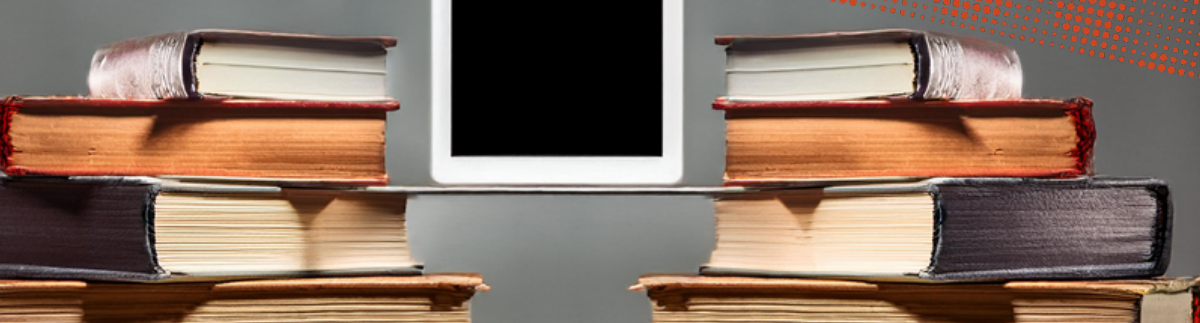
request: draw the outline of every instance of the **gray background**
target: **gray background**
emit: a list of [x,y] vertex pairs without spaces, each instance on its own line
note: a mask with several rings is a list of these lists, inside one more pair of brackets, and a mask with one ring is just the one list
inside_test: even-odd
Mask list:
[[[713,242],[712,206],[701,196],[421,196],[410,203],[410,232],[416,254],[430,272],[465,271],[482,273],[495,291],[479,295],[472,305],[476,322],[648,322],[651,314],[645,296],[624,290],[641,274],[652,272],[692,272],[706,259]],[[85,94],[88,65],[93,49],[116,40],[164,32],[202,28],[235,28],[335,35],[384,35],[397,37],[400,43],[389,55],[389,92],[403,102],[403,109],[388,116],[388,168],[394,185],[424,185],[429,183],[429,3],[425,0],[401,1],[326,1],[42,0],[0,2],[0,92],[26,95]],[[1194,124],[1200,120],[1200,80],[1175,76],[1006,38],[1002,42],[1019,50],[1025,69],[1025,95],[1029,97],[1089,97],[1096,101],[1095,114],[1099,136],[1096,159],[1097,171],[1103,174],[1153,176],[1169,180],[1175,195],[1176,229],[1171,275],[1195,275],[1200,267],[1196,231],[1200,176],[1194,168],[1200,158],[1199,130]],[[723,92],[723,51],[711,43],[714,34],[787,34],[819,31],[903,27],[981,35],[955,27],[827,1],[771,0],[688,0],[686,12],[685,184],[718,185],[723,165],[723,115],[709,108],[710,101]],[[639,35],[617,35],[595,41],[611,43],[612,52],[601,56],[614,59],[637,54],[640,48],[623,48],[620,39]],[[568,14],[594,4],[574,2],[569,7],[548,7],[542,14]],[[521,108],[522,101],[498,102],[496,108]],[[511,80],[506,76],[496,76],[497,83]],[[522,38],[514,38],[514,46],[521,46]]]

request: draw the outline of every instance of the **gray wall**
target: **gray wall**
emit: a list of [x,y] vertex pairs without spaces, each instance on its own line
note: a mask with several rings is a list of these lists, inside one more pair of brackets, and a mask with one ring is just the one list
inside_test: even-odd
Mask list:
[[[650,313],[645,296],[624,291],[641,274],[651,272],[692,272],[705,260],[713,242],[711,205],[702,197],[624,196],[421,196],[410,203],[410,226],[415,252],[431,272],[466,271],[482,273],[495,291],[478,296],[473,304],[475,322],[648,322]],[[387,35],[399,38],[399,46],[390,53],[390,93],[402,101],[403,109],[390,115],[388,134],[388,167],[395,186],[429,184],[428,1],[290,1],[76,0],[0,1],[0,88],[1,93],[30,95],[85,94],[88,63],[94,48],[117,40],[162,32],[203,28],[237,28],[337,35]],[[1171,181],[1176,203],[1176,237],[1171,275],[1195,275],[1200,267],[1196,236],[1189,233],[1200,227],[1194,214],[1200,205],[1200,174],[1194,170],[1200,155],[1200,129],[1194,126],[1200,119],[1200,80],[1178,77],[1015,40],[1002,41],[1020,51],[1025,71],[1026,97],[1088,97],[1096,101],[1095,117],[1100,134],[1096,158],[1097,170],[1103,174],[1155,176]],[[825,1],[751,0],[688,0],[687,5],[685,143],[685,184],[718,185],[723,165],[723,115],[709,108],[709,102],[723,92],[723,52],[710,41],[715,34],[786,34],[818,31],[899,27],[967,33],[956,27]],[[638,51],[606,38],[612,45],[614,59]]]

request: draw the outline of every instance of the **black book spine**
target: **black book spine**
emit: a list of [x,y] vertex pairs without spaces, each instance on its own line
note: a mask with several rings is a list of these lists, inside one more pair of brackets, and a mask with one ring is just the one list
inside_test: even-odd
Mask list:
[[0,219],[4,224],[0,229],[0,278],[73,279],[129,281],[153,281],[167,278],[168,274],[159,267],[156,260],[152,235],[153,217],[153,202],[159,190],[157,185],[125,180],[60,180],[50,179],[18,180],[8,179],[0,182]]
[[1167,184],[1157,180],[1100,179],[1062,181],[1018,179],[965,179],[939,183],[933,189],[936,211],[935,248],[930,267],[921,273],[922,278],[937,280],[1094,279],[1158,277],[1164,274],[1169,263],[1172,210]]

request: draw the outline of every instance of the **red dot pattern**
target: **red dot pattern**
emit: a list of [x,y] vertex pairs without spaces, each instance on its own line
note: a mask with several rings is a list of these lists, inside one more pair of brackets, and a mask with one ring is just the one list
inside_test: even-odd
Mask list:
[[[1191,37],[1200,37],[1200,33],[1181,27],[1194,25],[1198,6],[1189,7],[1157,1],[1075,0],[930,0],[925,4],[904,0],[874,0],[883,4],[868,4],[866,0],[829,0],[863,8],[868,8],[912,18],[945,24],[1000,37],[1063,49],[1081,54],[1142,67],[1155,71],[1182,76],[1197,77],[1195,72],[1183,67],[1195,68],[1200,53],[1200,42]],[[1174,0],[1183,4],[1200,5],[1200,0]],[[1125,58],[1125,53],[1143,58]]]

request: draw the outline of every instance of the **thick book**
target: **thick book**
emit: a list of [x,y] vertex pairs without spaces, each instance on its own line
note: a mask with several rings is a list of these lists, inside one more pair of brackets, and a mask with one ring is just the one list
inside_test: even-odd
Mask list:
[[786,185],[816,180],[892,177],[1045,177],[1066,178],[1092,174],[1092,155],[1096,134],[1091,101],[1081,98],[1069,100],[1031,100],[923,101],[899,100],[791,102],[733,102],[721,97],[712,104],[714,108],[726,112],[726,160],[725,183],[731,185]]
[[487,292],[489,288],[478,274],[446,274],[399,277],[326,278],[156,285],[65,281],[0,281],[0,322],[148,322],[171,323],[200,322],[395,322],[399,321],[459,323],[470,322],[469,302],[476,292]]
[[1200,317],[1197,313],[1197,281],[1192,279],[1103,281],[1020,281],[984,284],[927,284],[875,283],[851,281],[732,277],[704,277],[677,275],[645,275],[630,290],[646,292],[651,302],[654,322],[913,322],[924,323],[947,322],[1011,322],[1034,323],[1083,322],[1134,323],[1194,323]]
[[70,97],[12,97],[0,102],[0,168],[9,175],[93,176],[166,176],[263,178],[370,185],[386,185],[385,136],[387,113],[400,107],[397,101],[369,102],[267,101],[247,100],[198,101],[93,99]]
[[715,200],[716,245],[709,262],[700,271],[704,275],[785,277],[838,277],[865,280],[889,280],[923,282],[1067,279],[1150,278],[1165,274],[1169,261],[1173,209],[1167,184],[1158,180],[1133,178],[1085,178],[1065,180],[992,178],[939,178],[915,183],[832,186],[825,188],[772,190],[724,195]]
[[916,30],[889,29],[869,31],[820,33],[784,36],[717,36],[716,43],[725,47],[727,54],[726,76],[727,94],[731,101],[811,101],[880,98],[938,99],[1014,99],[1022,97],[1022,69],[1017,53],[1004,45],[983,39]]
[[420,275],[422,266],[410,256],[405,224],[406,194],[379,192],[369,189],[285,189],[267,186],[175,183],[148,178],[77,178],[10,178],[0,181],[0,221],[0,278],[33,279],[73,279],[138,282],[160,282],[330,275]]
[[141,99],[255,98],[260,99],[344,101],[386,101],[386,63],[387,49],[396,45],[396,39],[389,37],[339,37],[255,31],[208,29],[188,32],[174,32],[120,41],[97,50],[92,60],[88,81],[91,96],[100,98]]

